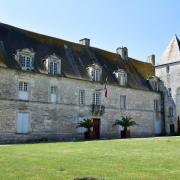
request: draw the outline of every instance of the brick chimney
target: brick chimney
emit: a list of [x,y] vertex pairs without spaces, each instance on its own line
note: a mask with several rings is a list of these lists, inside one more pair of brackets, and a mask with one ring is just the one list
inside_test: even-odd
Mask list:
[[154,67],[155,63],[155,55],[153,54],[149,55],[147,58],[147,62],[152,64]]

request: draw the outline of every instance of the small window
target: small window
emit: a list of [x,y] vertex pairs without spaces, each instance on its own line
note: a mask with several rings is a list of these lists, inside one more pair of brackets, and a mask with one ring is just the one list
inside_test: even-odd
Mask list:
[[97,70],[92,70],[92,80],[95,81],[100,81],[100,70],[95,69]]
[[173,107],[169,107],[169,117],[173,117],[174,116]]
[[169,73],[170,67],[168,66],[170,65],[166,66],[166,72]]
[[154,101],[154,110],[157,111],[158,111],[158,100],[156,98]]
[[174,124],[170,124],[169,126],[170,128],[170,132],[171,134],[175,133],[175,128]]
[[126,109],[126,96],[124,95],[120,95],[120,109]]
[[19,112],[17,115],[16,125],[16,129],[17,133],[20,133],[25,134],[29,132],[29,113],[25,112]]
[[85,105],[85,90],[80,90],[79,93],[79,104],[81,105]]
[[61,74],[61,59],[54,54],[51,55],[47,58],[46,59],[44,62],[47,70],[48,70],[48,73],[52,75],[56,75]]
[[97,92],[93,93],[93,105],[101,105],[101,93],[100,92]]
[[23,68],[30,69],[31,67],[31,58],[27,56],[23,55],[21,55],[20,58],[20,66]]
[[20,81],[19,84],[19,99],[24,100],[28,100],[29,96],[28,87],[28,85],[29,87],[28,82],[26,82]]
[[50,66],[49,73],[52,75],[57,75],[58,64],[53,62],[50,62]]
[[102,70],[102,68],[98,65],[96,64],[92,64],[88,66],[87,69],[89,75],[92,81],[100,81],[101,80]]
[[55,86],[51,86],[50,100],[52,103],[56,103],[57,101],[57,87]]
[[119,85],[124,86],[128,85],[127,84],[127,73],[122,69],[120,69],[114,72],[114,73],[119,83]]

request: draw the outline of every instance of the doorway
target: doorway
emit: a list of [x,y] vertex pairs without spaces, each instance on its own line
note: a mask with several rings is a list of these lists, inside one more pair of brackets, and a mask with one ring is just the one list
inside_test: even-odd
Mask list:
[[95,134],[95,138],[98,139],[100,138],[100,119],[95,119],[97,118],[93,119],[93,131]]

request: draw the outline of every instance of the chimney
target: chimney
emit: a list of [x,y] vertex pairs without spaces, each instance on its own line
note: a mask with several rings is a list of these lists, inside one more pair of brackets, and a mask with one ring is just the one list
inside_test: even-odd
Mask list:
[[119,54],[120,55],[122,59],[127,60],[128,58],[128,51],[127,47],[118,47],[116,50],[117,54]]
[[79,43],[86,46],[90,46],[90,39],[86,38],[82,38],[84,39],[79,40]]
[[155,55],[153,54],[149,55],[147,58],[147,62],[152,64],[154,67],[155,63]]

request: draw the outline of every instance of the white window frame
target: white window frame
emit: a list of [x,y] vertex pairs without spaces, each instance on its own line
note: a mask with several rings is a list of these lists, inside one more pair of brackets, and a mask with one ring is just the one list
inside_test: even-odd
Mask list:
[[100,77],[101,71],[98,69],[93,69],[92,72],[92,80],[95,81],[100,81]]
[[20,60],[19,58],[20,65],[22,69],[31,69],[32,59],[30,56],[24,55],[20,55]]
[[21,100],[29,100],[29,90],[30,86],[29,88],[29,82],[25,81],[21,81],[21,79],[18,83],[18,98]]
[[118,80],[120,86],[126,86],[127,84],[127,74],[123,69],[119,69],[116,71],[114,71],[114,73],[116,77]]
[[85,105],[85,90],[79,90],[79,105]]
[[99,65],[95,64],[93,64],[87,67],[87,68],[89,75],[90,76],[92,81],[96,81],[97,82],[101,80],[102,73],[102,69]]
[[48,72],[48,74],[53,75],[60,75],[61,73],[61,59],[54,54],[50,55],[47,59],[46,57],[45,64],[46,68]]
[[19,49],[17,50],[15,55],[15,59],[19,64],[22,70],[29,70],[33,69],[33,62],[35,54],[35,52],[31,49],[26,48],[22,49],[21,50]]
[[92,101],[93,105],[101,105],[101,92],[94,92],[93,95],[93,103]]
[[125,95],[120,95],[120,109],[124,109],[124,111],[127,107],[127,96]]
[[53,84],[50,88],[50,102],[53,103],[57,103],[57,97],[58,91],[58,87],[54,85]]

